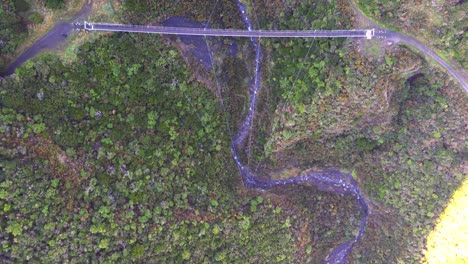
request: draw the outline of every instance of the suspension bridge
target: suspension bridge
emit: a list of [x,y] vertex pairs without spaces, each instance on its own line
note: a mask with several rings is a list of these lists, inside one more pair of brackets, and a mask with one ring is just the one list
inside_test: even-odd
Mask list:
[[84,21],[84,25],[78,24],[77,23],[78,29],[83,29],[87,31],[123,32],[125,32],[159,34],[180,35],[205,36],[247,37],[272,38],[362,38],[371,39],[375,36],[379,38],[385,37],[385,31],[377,31],[374,29],[337,30],[251,30],[229,29],[198,28],[180,27],[175,27],[135,25],[104,23],[100,23]]

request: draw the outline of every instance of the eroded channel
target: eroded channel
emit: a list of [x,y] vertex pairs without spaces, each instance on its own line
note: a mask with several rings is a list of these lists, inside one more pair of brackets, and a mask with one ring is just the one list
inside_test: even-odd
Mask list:
[[[249,106],[249,110],[238,132],[235,136],[231,144],[231,151],[236,164],[240,171],[243,178],[244,183],[247,187],[266,190],[285,185],[300,184],[311,184],[315,186],[320,190],[340,194],[351,194],[357,201],[357,210],[363,210],[359,231],[355,238],[339,245],[325,258],[324,263],[332,263],[334,264],[345,263],[347,257],[355,244],[359,242],[365,232],[369,210],[367,202],[360,192],[358,184],[350,174],[346,174],[337,169],[328,169],[320,171],[311,172],[304,175],[300,175],[283,180],[266,180],[263,176],[261,180],[259,176],[254,174],[241,160],[238,146],[244,143],[251,129],[257,101],[257,95],[261,87],[261,46],[257,39],[251,37],[250,41],[255,51],[255,74],[251,82],[251,90]],[[254,30],[246,9],[246,6],[237,0],[237,4],[241,14],[243,22],[249,31]]]

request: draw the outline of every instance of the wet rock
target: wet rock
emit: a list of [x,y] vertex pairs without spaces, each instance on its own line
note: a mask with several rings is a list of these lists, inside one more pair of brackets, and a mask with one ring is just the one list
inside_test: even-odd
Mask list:
[[24,132],[24,130],[25,130],[23,126],[21,127],[20,128],[16,130],[16,136],[17,138],[21,138],[23,136]]
[[42,101],[45,97],[44,92],[43,91],[39,91],[36,95],[38,99]]
[[17,149],[18,153],[22,154],[20,155],[25,155],[27,154],[27,150],[26,148],[22,146],[18,146]]
[[98,111],[95,112],[95,119],[98,120],[102,118],[103,116],[102,112],[98,110]]
[[114,175],[115,174],[115,170],[114,166],[109,166],[106,171],[109,175]]

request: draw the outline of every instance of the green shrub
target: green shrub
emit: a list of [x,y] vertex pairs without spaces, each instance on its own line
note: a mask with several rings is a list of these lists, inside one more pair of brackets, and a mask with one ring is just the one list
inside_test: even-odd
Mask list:
[[54,9],[59,9],[64,7],[64,0],[46,0],[45,5],[47,8]]
[[14,0],[15,11],[18,12],[25,12],[29,10],[30,8],[30,4],[24,0]]
[[142,246],[144,245],[137,244],[139,245],[135,245],[132,250],[132,256],[136,258],[138,258],[144,255],[145,251],[144,247]]
[[365,151],[369,151],[375,148],[376,146],[375,142],[369,140],[365,138],[361,138],[356,140],[356,145],[358,149]]
[[28,19],[32,21],[35,24],[39,24],[43,22],[43,18],[39,13],[35,12],[34,12],[30,15],[29,15]]

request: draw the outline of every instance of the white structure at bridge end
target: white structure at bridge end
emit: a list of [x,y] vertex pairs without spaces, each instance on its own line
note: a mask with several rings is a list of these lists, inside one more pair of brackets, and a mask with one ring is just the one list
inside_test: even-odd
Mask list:
[[88,31],[90,30],[94,30],[94,28],[93,24],[90,23],[86,21],[84,21],[84,29]]
[[371,30],[366,30],[366,38],[368,39],[372,39],[372,38],[375,34],[375,29],[369,29]]

